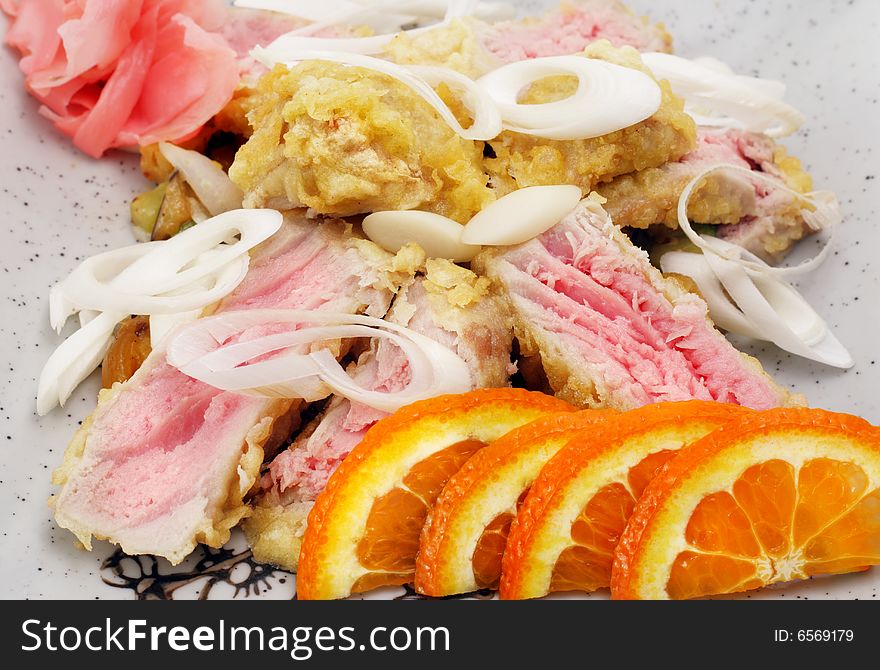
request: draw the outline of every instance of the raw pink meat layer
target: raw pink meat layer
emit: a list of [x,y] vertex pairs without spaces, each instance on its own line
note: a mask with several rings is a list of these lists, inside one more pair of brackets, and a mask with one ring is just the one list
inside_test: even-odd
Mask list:
[[[488,297],[457,312],[451,308],[441,309],[442,301],[431,301],[425,289],[425,279],[421,277],[402,291],[387,318],[429,337],[454,350],[470,365],[473,387],[499,386],[507,383],[511,335],[498,297]],[[310,434],[298,440],[274,459],[262,482],[264,489],[276,488],[276,493],[285,494],[285,501],[313,501],[326,486],[330,477],[342,460],[361,440],[368,429],[386,413],[340,397],[333,400]],[[375,346],[360,356],[353,374],[358,383],[367,388],[384,392],[401,390],[409,380],[408,361],[397,346],[381,339]],[[463,313],[467,315],[463,321],[453,318]],[[403,304],[413,307],[412,311],[402,308]]]
[[[295,500],[313,501],[325,487],[331,475],[346,456],[361,440],[369,428],[387,413],[341,397],[335,397],[307,438],[298,440],[291,448],[282,452],[274,459],[262,481],[263,488],[268,489],[277,486],[279,492],[296,489]],[[353,378],[367,389],[385,392],[393,392],[402,389],[409,380],[408,360],[397,347],[384,341],[360,356]]]
[[[92,534],[119,543],[130,553],[153,553],[179,560],[193,548],[196,534],[219,516],[235,479],[247,433],[277,406],[277,401],[220,391],[184,375],[166,363],[163,350],[155,350],[137,373],[104,405],[99,405],[87,434],[84,452],[68,476],[55,502],[56,519],[82,538]],[[279,232],[255,253],[246,279],[219,309],[291,308],[349,312],[365,311],[382,316],[390,303],[391,291],[378,287],[380,271],[346,243],[342,224],[288,220]]]
[[509,21],[496,24],[483,38],[485,48],[502,61],[508,63],[531,58],[575,54],[582,51],[591,43],[601,39],[607,39],[616,47],[628,45],[643,51],[667,51],[669,47],[669,36],[661,26],[646,22],[615,0],[581,0],[581,2],[564,4],[563,8],[535,21]]
[[598,222],[581,208],[542,236],[505,252],[489,262],[490,273],[496,276],[508,291],[522,328],[531,330],[537,342],[553,342],[573,374],[594,381],[604,403],[619,408],[634,407],[654,402],[699,398],[734,403],[762,409],[780,405],[780,391],[767,376],[746,361],[706,319],[706,305],[698,296],[686,294],[674,301],[656,285],[664,280],[648,265],[647,258],[620,233]]

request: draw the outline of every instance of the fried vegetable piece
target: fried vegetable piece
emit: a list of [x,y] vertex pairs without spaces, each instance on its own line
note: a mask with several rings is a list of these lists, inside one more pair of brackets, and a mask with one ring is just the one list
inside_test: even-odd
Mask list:
[[[595,138],[575,140],[549,140],[507,131],[489,143],[494,157],[486,158],[485,165],[491,176],[491,182],[500,196],[528,185],[577,184],[586,193],[602,182],[609,181],[620,175],[659,166],[678,159],[695,148],[696,130],[694,122],[684,111],[682,100],[674,96],[667,82],[661,81],[662,98],[659,109],[648,119],[627,128]],[[559,76],[537,81],[522,96],[521,103],[535,104],[564,99],[575,91],[576,79]],[[615,48],[605,39],[588,46],[583,52],[586,57],[601,59],[648,73],[637,51],[630,47]]]
[[151,351],[149,316],[133,316],[119,323],[114,333],[114,339],[104,358],[102,365],[102,388],[106,389],[112,387],[114,383],[127,381],[139,368]]
[[165,181],[157,186],[135,197],[131,204],[130,209],[132,224],[143,232],[147,236],[151,236],[158,218],[162,205],[164,201],[168,184]]
[[459,137],[419,95],[397,80],[377,72],[320,61],[306,61],[290,69],[279,65],[259,81],[256,105],[248,117],[255,132],[237,154],[229,175],[245,193],[245,207],[273,207],[308,206],[318,213],[344,216],[379,210],[420,208],[464,222],[494,198],[482,168],[482,144]]
[[163,199],[151,231],[151,241],[168,240],[183,229],[192,225],[197,216],[199,220],[209,217],[208,213],[201,204],[190,187],[183,179],[179,172],[175,172],[166,184]]
[[[246,115],[253,107],[257,98],[255,89],[242,84],[234,93],[232,98],[223,109],[219,112],[194,136],[186,140],[175,142],[180,147],[201,152],[222,164],[225,170],[230,166],[223,160],[229,148],[233,151],[250,136],[252,131]],[[140,170],[146,178],[158,184],[169,179],[174,171],[174,167],[166,160],[160,151],[158,143],[140,146]]]

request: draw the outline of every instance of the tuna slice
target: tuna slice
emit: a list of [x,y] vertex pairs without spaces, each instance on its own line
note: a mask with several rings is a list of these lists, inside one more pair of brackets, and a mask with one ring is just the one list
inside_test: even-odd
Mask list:
[[618,0],[578,0],[574,2],[563,2],[561,7],[539,19],[513,20],[499,23],[492,26],[483,37],[483,43],[486,49],[503,62],[512,62],[530,58],[573,54],[582,51],[585,47],[599,39],[607,39],[615,46],[632,46],[641,51],[671,51],[672,39],[661,23],[651,23],[646,17],[640,17]]
[[515,247],[484,252],[472,263],[474,268],[503,286],[514,312],[515,331],[524,355],[540,356],[549,383],[558,396],[581,406],[628,409],[654,402],[697,398],[765,408],[792,403],[792,398],[763,371],[757,361],[735,350],[708,319],[706,303],[672,278],[665,278],[649,264],[647,255],[631,243],[596,202],[587,198],[564,220],[539,237]]
[[[624,227],[646,228],[654,223],[676,228],[678,199],[686,184],[701,171],[716,164],[729,163],[777,178],[796,191],[806,192],[811,189],[811,178],[802,168],[798,160],[788,155],[784,149],[766,136],[739,130],[730,130],[723,133],[699,131],[696,149],[676,161],[619,177],[607,184],[598,185],[595,189],[609,201],[604,206],[617,225]],[[811,231],[800,214],[804,203],[791,194],[763,183],[751,183],[741,175],[715,173],[696,188],[689,202],[689,218],[694,222],[710,224],[733,224],[719,226],[718,235],[741,245],[770,262],[778,262],[793,243]]]
[[[340,462],[360,441],[368,429],[383,416],[381,412],[336,396],[319,417],[310,424],[288,449],[275,458],[262,478],[263,492],[256,498],[253,513],[244,523],[244,530],[257,560],[293,570],[297,567],[300,545],[309,510]],[[462,268],[442,260],[428,260],[426,274],[404,289],[396,299],[387,318],[431,337],[455,350],[470,366],[474,387],[505,386],[512,371],[510,361],[512,329],[505,301],[488,292],[489,282]],[[361,385],[378,390],[398,390],[408,379],[407,362],[397,348],[383,341],[360,355],[353,373]]]
[[384,56],[403,64],[437,65],[452,68],[474,79],[503,64],[539,57],[579,54],[593,42],[606,39],[615,47],[631,46],[641,51],[671,51],[672,38],[663,25],[638,16],[617,0],[579,0],[565,2],[558,8],[538,18],[515,19],[491,24],[471,17],[452,21],[416,35],[400,34],[387,47]]
[[[270,400],[221,391],[186,376],[167,364],[161,344],[129,381],[102,392],[96,409],[74,436],[52,480],[62,488],[52,502],[58,524],[72,531],[86,548],[91,548],[91,536],[118,544],[129,554],[149,553],[165,557],[174,563],[182,561],[199,542],[219,547],[229,538],[229,531],[248,511],[242,500],[258,476],[265,449],[270,447],[274,427],[283,440],[290,428],[287,419],[299,409],[289,400]],[[381,317],[388,309],[395,287],[389,270],[392,256],[365,240],[352,238],[343,223],[307,221],[300,216],[288,216],[281,230],[252,254],[252,265],[243,283],[217,307],[221,310],[268,308],[316,309],[349,313],[362,312]]]

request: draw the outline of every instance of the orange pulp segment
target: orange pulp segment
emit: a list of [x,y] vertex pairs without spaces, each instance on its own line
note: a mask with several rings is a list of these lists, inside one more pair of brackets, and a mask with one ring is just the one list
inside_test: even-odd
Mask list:
[[552,591],[590,591],[609,586],[613,551],[637,500],[650,479],[677,450],[750,410],[735,405],[695,400],[683,402],[658,403],[606,418],[595,430],[582,432],[557,453],[541,470],[510,529],[507,548],[503,558],[500,594],[503,599],[538,598]]
[[679,452],[647,487],[625,530],[614,557],[612,596],[619,599],[680,599],[732,593],[815,575],[851,572],[880,562],[880,431],[857,417],[810,409],[778,409],[744,416]]
[[480,588],[497,588],[501,572],[501,562],[510,525],[525,495],[541,468],[560,448],[581,432],[588,432],[612,412],[607,410],[585,410],[580,412],[546,415],[511,431],[474,455],[448,482],[436,502],[422,533],[415,574],[415,588],[420,593],[432,596],[443,596],[468,592]]
[[336,470],[310,512],[301,550],[297,579],[297,594],[300,599],[332,599],[384,585],[408,583],[413,579],[420,532],[431,507],[450,476],[480,448],[514,428],[549,412],[575,411],[572,406],[551,396],[517,389],[483,389],[464,394],[444,396],[414,403],[375,424]]

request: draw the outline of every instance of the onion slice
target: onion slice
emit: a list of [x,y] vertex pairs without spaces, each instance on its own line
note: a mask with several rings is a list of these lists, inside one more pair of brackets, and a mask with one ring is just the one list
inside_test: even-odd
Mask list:
[[[755,339],[769,341],[791,353],[835,367],[848,368],[854,364],[850,354],[831,332],[826,323],[786,279],[789,275],[799,275],[816,269],[830,253],[832,236],[841,218],[835,197],[828,192],[798,193],[776,179],[739,166],[720,164],[704,169],[686,185],[679,198],[677,214],[680,228],[702,253],[674,251],[664,254],[660,260],[661,270],[687,276],[693,279],[708,304],[711,316],[718,326],[731,332]],[[740,246],[719,238],[703,237],[694,231],[687,216],[688,201],[695,187],[708,175],[721,170],[738,172],[795,196],[814,208],[801,213],[814,230],[827,232],[825,243],[817,255],[794,266],[774,267]]]
[[[478,83],[497,106],[507,130],[553,140],[570,140],[597,137],[631,126],[653,115],[662,103],[660,86],[648,75],[640,71],[601,60],[577,56],[555,56],[538,58],[511,63],[498,68],[483,76]],[[524,89],[535,82],[545,78],[560,75],[575,75],[579,86],[573,95],[559,101],[539,104],[522,104],[518,102],[519,96]]]
[[117,323],[128,315],[105,311],[91,320],[65,340],[52,354],[42,369],[38,382],[37,401],[37,411],[40,416],[47,414],[57,405],[63,406],[75,388],[100,364],[110,345],[113,331]]
[[[735,262],[754,271],[776,276],[789,276],[802,274],[812,271],[826,259],[830,253],[834,234],[841,220],[839,205],[834,194],[829,191],[816,191],[808,193],[801,193],[790,188],[780,180],[734,164],[716,164],[701,171],[688,182],[679,197],[677,212],[679,227],[692,243],[705,252],[711,252]],[[754,180],[783,191],[804,202],[806,206],[800,214],[813,231],[826,233],[826,238],[818,254],[794,266],[771,266],[744,248],[719,238],[702,236],[693,230],[687,215],[689,200],[695,188],[708,176],[719,171],[731,171],[743,174]]]
[[794,133],[804,122],[806,118],[798,110],[782,101],[786,87],[780,82],[735,74],[727,65],[714,59],[698,59],[692,60],[664,53],[642,53],[642,59],[657,77],[668,80],[674,93],[684,99],[687,105],[686,111],[693,116],[699,125],[722,128],[740,128],[761,133],[776,138]]
[[216,215],[241,207],[243,196],[242,192],[231,180],[219,165],[206,156],[196,151],[188,150],[166,142],[159,142],[159,149],[162,154],[181,174],[211,215]]
[[782,349],[802,357],[835,367],[847,369],[855,365],[851,355],[830,330],[826,323],[792,286],[780,278],[752,270],[734,262],[711,253],[705,254],[675,251],[664,254],[660,261],[662,271],[685,275],[693,279],[710,308],[710,314],[717,325],[731,332],[755,339],[773,342]]
[[183,323],[187,323],[195,320],[201,316],[203,308],[170,314],[153,314],[149,316],[149,323],[151,346],[154,349],[158,348],[165,337],[179,325]]
[[38,385],[37,408],[40,415],[46,414],[57,404],[63,405],[71,393],[100,363],[110,344],[116,324],[130,314],[151,315],[151,340],[154,346],[171,330],[181,323],[198,317],[202,309],[230,293],[244,278],[249,264],[248,251],[275,233],[282,225],[283,215],[271,210],[234,210],[214,217],[184,231],[167,241],[136,244],[87,259],[66,279],[50,290],[50,323],[59,333],[71,315],[79,313],[81,328],[65,340],[50,356],[43,368]]
[[[390,412],[418,400],[442,394],[462,392],[473,388],[467,363],[447,347],[413,330],[374,317],[300,310],[269,310],[227,312],[198,320],[179,329],[168,344],[167,361],[189,376],[221,389],[267,397],[293,397],[315,400],[332,392],[383,411]],[[387,393],[366,389],[355,383],[325,346],[309,352],[310,346],[340,339],[364,337],[389,339],[407,355],[411,380],[401,391]],[[236,340],[243,332],[261,328],[277,330],[278,326],[288,326],[287,330],[240,341]]]
[[[381,53],[392,40],[403,32],[411,37],[449,24],[453,19],[468,16],[475,16],[483,20],[492,21],[513,17],[516,12],[509,4],[501,2],[477,2],[473,0],[390,0],[383,2],[362,3],[352,2],[311,3],[295,2],[285,7],[284,0],[237,0],[236,6],[276,11],[294,15],[313,21],[310,25],[295,29],[277,38],[268,46],[288,49],[327,50],[372,56]],[[344,24],[350,25],[363,20],[375,25],[391,25],[393,31],[371,36],[346,38],[313,36],[316,32]],[[419,26],[402,31],[404,24]],[[439,18],[443,20],[429,25],[421,25]]]
[[512,192],[485,207],[465,225],[461,237],[462,243],[476,245],[505,246],[522,243],[539,235],[555,225],[577,205],[583,195],[580,188],[574,185],[529,186]]
[[[278,63],[290,65],[307,60],[320,60],[358,67],[382,73],[396,79],[411,89],[432,106],[446,123],[459,135],[465,139],[486,141],[495,137],[501,132],[501,119],[496,108],[481,89],[472,80],[449,68],[426,66],[402,66],[377,58],[355,53],[304,49],[279,44],[280,38],[267,47],[255,47],[250,54],[269,68]],[[462,100],[474,120],[469,128],[463,128],[453,113],[432,87],[431,82],[438,84],[443,82],[464,93]]]
[[[234,210],[216,216],[179,233],[169,240],[137,244],[96,255],[84,261],[64,280],[53,288],[50,297],[50,321],[57,331],[61,329],[69,316],[82,309],[119,312],[144,315],[173,313],[192,310],[215,302],[233,290],[243,278],[248,266],[248,251],[271,236],[280,228],[283,216],[274,210]],[[206,280],[210,288],[204,288]]]
[[732,303],[702,253],[671,251],[664,254],[660,259],[661,270],[665,273],[673,273],[688,277],[694,281],[710,309],[711,317],[717,326],[727,331],[755,339],[763,339],[762,335],[736,305]]

